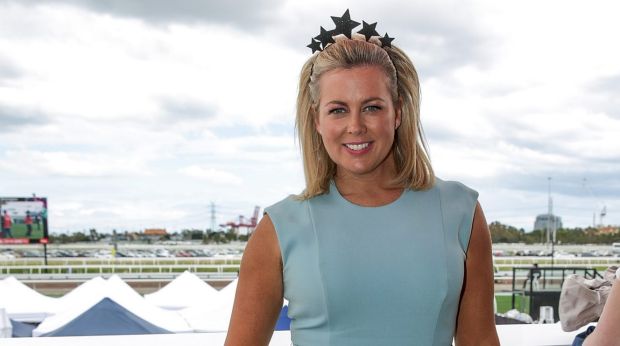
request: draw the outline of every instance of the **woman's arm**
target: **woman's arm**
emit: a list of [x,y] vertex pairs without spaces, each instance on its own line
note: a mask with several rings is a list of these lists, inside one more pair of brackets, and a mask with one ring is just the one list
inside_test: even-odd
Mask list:
[[244,252],[241,264],[238,283],[231,320],[225,344],[226,346],[247,345],[268,345],[281,309],[283,300],[282,262],[277,238],[273,224],[269,217],[265,215],[250,238]]
[[491,241],[490,233],[481,207],[477,203],[473,220],[465,267],[465,273],[463,287],[460,300],[455,339],[457,346],[467,346],[500,345],[495,326],[495,320],[493,308],[494,290],[494,280]]
[[593,345],[602,346],[608,346],[617,345],[620,341],[620,279],[615,279],[610,293],[605,304],[597,325],[593,333],[587,336],[583,344],[585,346]]

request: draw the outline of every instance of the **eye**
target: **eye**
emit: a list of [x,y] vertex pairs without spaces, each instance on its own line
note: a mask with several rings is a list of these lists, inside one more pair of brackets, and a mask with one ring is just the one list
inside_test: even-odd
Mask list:
[[341,114],[346,112],[346,109],[341,107],[339,108],[330,109],[328,112],[328,114]]
[[364,111],[373,112],[374,112],[378,111],[382,109],[380,106],[374,105],[370,105],[365,107],[364,106]]

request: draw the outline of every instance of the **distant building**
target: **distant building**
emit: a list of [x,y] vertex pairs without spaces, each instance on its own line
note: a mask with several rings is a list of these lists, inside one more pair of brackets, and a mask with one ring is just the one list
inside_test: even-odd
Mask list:
[[611,234],[615,234],[619,232],[620,232],[620,227],[614,226],[600,226],[597,231],[597,235]]
[[166,236],[167,234],[167,233],[166,229],[158,229],[155,228],[151,229],[145,229],[144,231],[144,235],[149,236]]
[[539,214],[536,218],[534,225],[534,230],[547,230],[548,225],[551,230],[556,229],[560,229],[563,227],[561,217],[551,214]]
[[160,240],[168,235],[166,229],[161,229],[154,228],[150,229],[145,229],[143,233],[143,237],[147,239],[145,240],[152,241],[156,241]]

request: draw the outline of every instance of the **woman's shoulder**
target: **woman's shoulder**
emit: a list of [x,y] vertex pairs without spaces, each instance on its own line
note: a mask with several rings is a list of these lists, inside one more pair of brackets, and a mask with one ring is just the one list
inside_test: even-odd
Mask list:
[[466,196],[475,199],[478,197],[478,192],[470,187],[458,181],[446,180],[441,179],[436,176],[433,189],[438,189],[441,195],[448,197],[455,198],[461,196]]
[[292,194],[265,208],[265,213],[275,212],[279,212],[283,211],[287,212],[296,210],[297,209],[303,208],[304,202],[306,202],[297,195]]
[[308,200],[301,199],[298,195],[289,195],[289,196],[281,200],[266,208],[265,209],[265,213],[269,216],[276,226],[279,224],[300,222],[308,218]]
[[309,208],[309,201],[301,199],[295,195],[291,195],[264,209],[271,221],[280,243],[282,253],[286,254],[289,245],[294,244],[300,234],[311,234],[307,231],[312,230],[312,221]]
[[469,241],[471,234],[472,226],[478,198],[478,192],[462,183],[457,181],[446,181],[436,178],[435,188],[437,188],[440,196],[444,225],[446,229],[457,232],[459,243],[463,253],[467,253]]

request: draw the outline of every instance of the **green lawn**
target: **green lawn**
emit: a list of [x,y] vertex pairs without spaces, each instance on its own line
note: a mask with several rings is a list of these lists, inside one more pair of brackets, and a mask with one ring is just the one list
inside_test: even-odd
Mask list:
[[[512,309],[512,295],[496,295],[497,307],[497,313],[504,313]],[[515,308],[522,312],[529,313],[529,297],[523,297],[518,294],[515,298]]]

